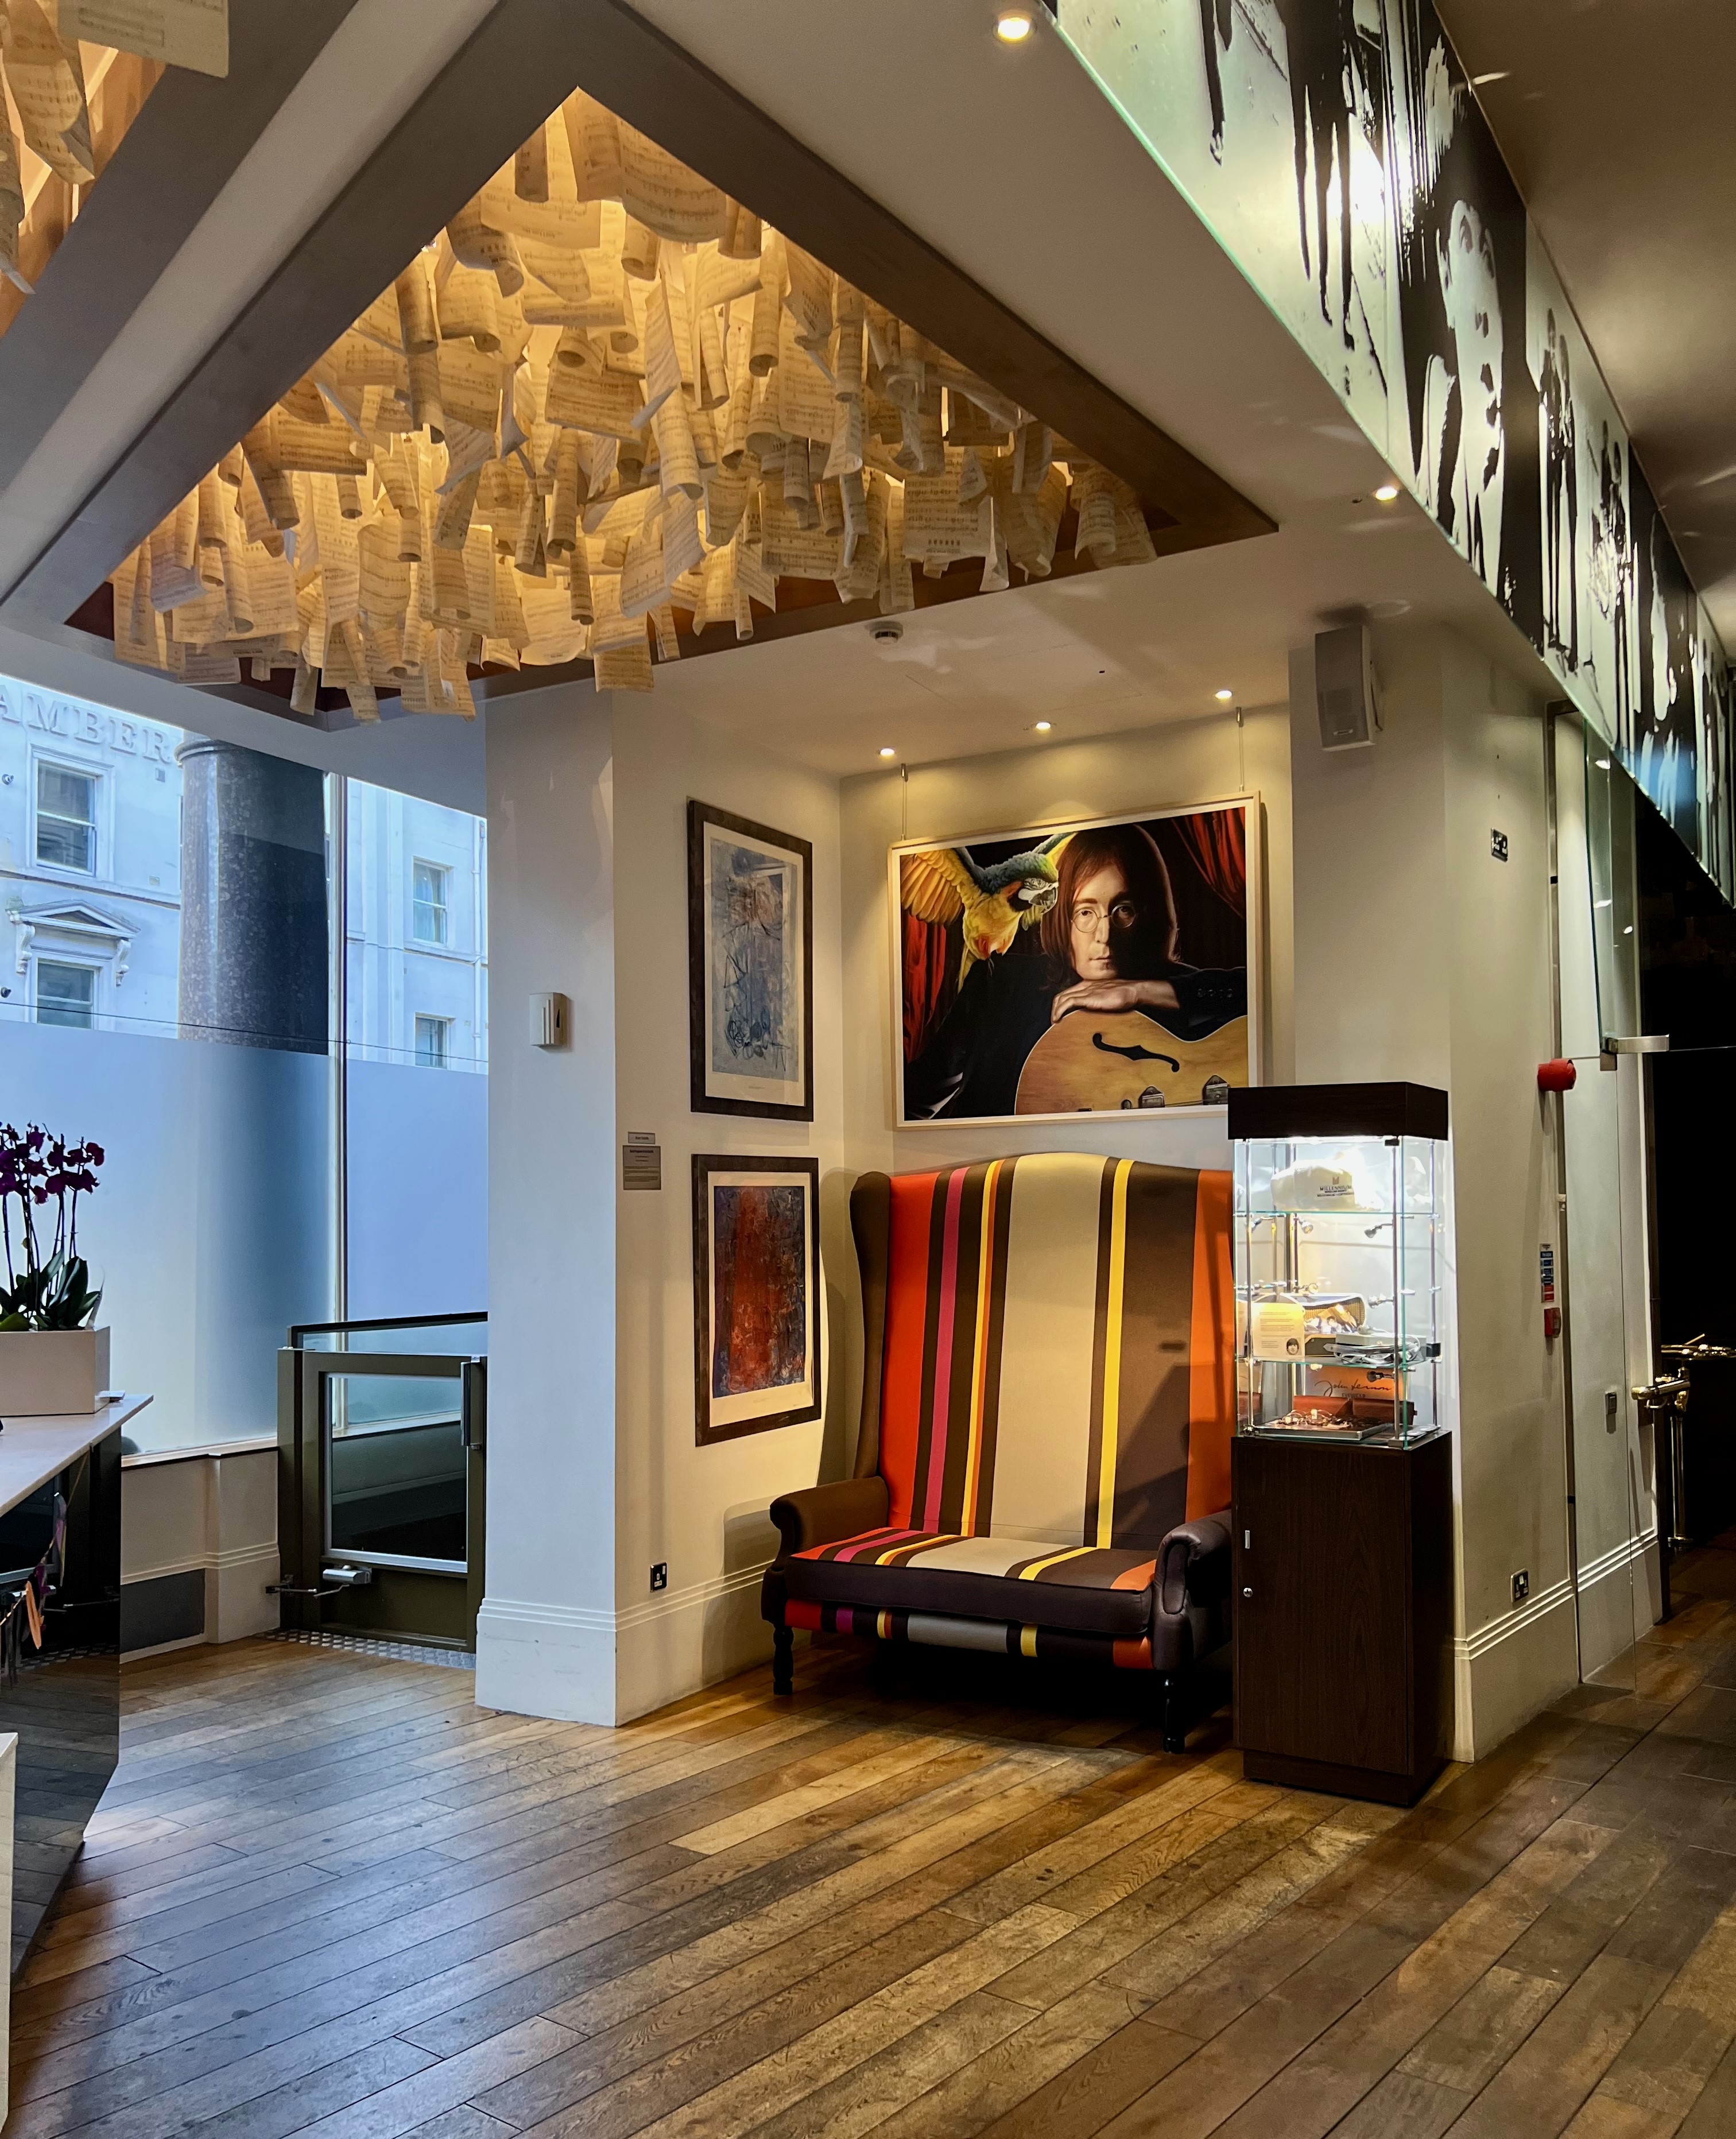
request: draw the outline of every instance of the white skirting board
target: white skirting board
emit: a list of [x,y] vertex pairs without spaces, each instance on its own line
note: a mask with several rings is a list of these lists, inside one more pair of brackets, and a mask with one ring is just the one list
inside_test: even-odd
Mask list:
[[770,1658],[772,1634],[758,1613],[762,1566],[754,1566],[614,1611],[486,1598],[479,1611],[477,1637],[477,1701],[479,1706],[602,1725],[622,1724]]
[[1507,1613],[1454,1642],[1455,1728],[1452,1758],[1465,1761],[1484,1756],[1522,1725],[1587,1676],[1600,1675],[1612,1682],[1636,1632],[1657,1618],[1658,1551],[1655,1534],[1627,1540],[1583,1568],[1577,1587],[1579,1624],[1576,1627],[1576,1588],[1570,1579],[1556,1583]]

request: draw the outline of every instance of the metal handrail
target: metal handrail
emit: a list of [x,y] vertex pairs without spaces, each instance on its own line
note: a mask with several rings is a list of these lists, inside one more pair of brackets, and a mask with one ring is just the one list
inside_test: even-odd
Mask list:
[[365,1319],[291,1325],[287,1333],[286,1348],[302,1348],[302,1339],[313,1334],[332,1334],[447,1326],[463,1326],[487,1321],[487,1310],[469,1314],[451,1314],[411,1317]]

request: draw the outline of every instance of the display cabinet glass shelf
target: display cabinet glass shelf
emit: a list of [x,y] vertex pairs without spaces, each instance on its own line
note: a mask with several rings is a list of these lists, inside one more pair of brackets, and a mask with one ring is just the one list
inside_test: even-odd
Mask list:
[[1302,1441],[1404,1446],[1439,1432],[1446,1095],[1421,1087],[1381,1085],[1252,1089],[1233,1095],[1229,1128],[1235,1149],[1235,1241],[1239,1431]]

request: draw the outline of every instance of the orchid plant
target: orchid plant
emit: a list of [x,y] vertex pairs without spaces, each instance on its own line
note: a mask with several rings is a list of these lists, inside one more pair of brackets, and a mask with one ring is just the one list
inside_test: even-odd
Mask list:
[[[71,1145],[35,1124],[22,1130],[0,1123],[0,1233],[3,1237],[7,1282],[0,1290],[0,1331],[78,1329],[94,1322],[102,1291],[91,1286],[87,1263],[77,1251],[76,1219],[78,1197],[95,1191],[105,1153],[91,1141]],[[12,1202],[18,1203],[17,1239],[15,1250]],[[51,1203],[55,1207],[51,1232],[46,1211]]]

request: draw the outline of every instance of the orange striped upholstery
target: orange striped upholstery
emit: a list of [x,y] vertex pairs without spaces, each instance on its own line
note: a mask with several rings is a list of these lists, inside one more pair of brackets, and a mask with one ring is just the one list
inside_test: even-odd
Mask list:
[[1227,1506],[1234,1401],[1230,1175],[1069,1154],[1041,1154],[892,1179],[878,1465],[889,1487],[888,1527],[926,1558],[950,1541],[996,1536],[1029,1545],[1028,1559],[1049,1549],[1149,1556],[1176,1523]]

